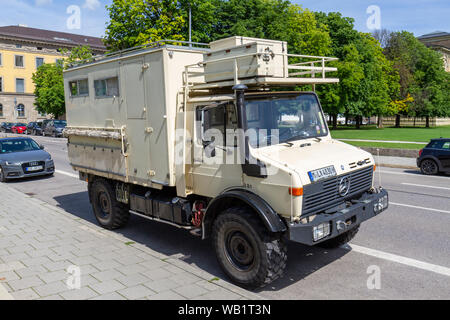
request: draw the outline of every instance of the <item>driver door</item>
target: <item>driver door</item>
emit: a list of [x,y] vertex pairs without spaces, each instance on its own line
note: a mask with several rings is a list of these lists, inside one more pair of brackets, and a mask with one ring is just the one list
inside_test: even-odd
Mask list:
[[224,190],[231,187],[242,186],[243,184],[242,166],[238,160],[239,156],[236,140],[233,135],[227,135],[227,128],[229,133],[237,129],[237,114],[235,105],[231,102],[228,102],[219,104],[215,103],[210,105],[197,107],[194,143],[194,160],[192,168],[193,187],[196,194],[198,194],[210,197],[215,197]]

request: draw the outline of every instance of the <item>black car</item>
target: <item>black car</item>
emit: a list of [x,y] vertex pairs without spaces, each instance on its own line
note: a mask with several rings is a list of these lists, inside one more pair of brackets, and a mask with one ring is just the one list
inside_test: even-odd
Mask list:
[[13,125],[14,127],[14,123],[8,122],[3,122],[0,124],[0,128],[1,132],[5,133],[10,132],[11,132],[11,129]]
[[67,125],[67,122],[64,120],[51,120],[46,123],[45,120],[42,130],[42,135],[45,136],[62,137],[63,135],[63,131]]
[[422,173],[426,175],[435,175],[441,172],[450,173],[450,138],[441,138],[439,139],[433,139],[424,149],[420,150],[419,154],[419,158],[417,160],[417,165],[421,170]]
[[31,122],[27,124],[26,134],[38,135],[42,135],[42,122]]

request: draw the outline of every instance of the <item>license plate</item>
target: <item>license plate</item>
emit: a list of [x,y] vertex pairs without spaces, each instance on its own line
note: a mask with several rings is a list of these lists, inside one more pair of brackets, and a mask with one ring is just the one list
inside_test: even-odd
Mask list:
[[330,167],[323,168],[308,172],[311,182],[315,182],[326,179],[332,177],[336,176],[337,174],[335,169],[334,166],[328,166]]
[[43,166],[36,166],[32,167],[28,167],[25,169],[27,172],[31,172],[36,171],[43,170]]

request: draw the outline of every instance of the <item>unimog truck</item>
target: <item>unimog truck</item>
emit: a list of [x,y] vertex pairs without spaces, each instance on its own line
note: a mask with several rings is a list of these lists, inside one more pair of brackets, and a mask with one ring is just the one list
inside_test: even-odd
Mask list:
[[374,186],[375,161],[368,152],[332,139],[318,97],[314,92],[316,85],[338,83],[339,79],[326,76],[338,70],[329,66],[333,58],[288,54],[286,42],[242,37],[232,37],[207,44],[177,41],[161,41],[75,63],[64,73],[67,119],[68,125],[64,132],[68,140],[68,153],[71,165],[88,184],[89,197],[98,223],[106,229],[120,228],[126,224],[131,214],[184,229],[212,243],[220,266],[234,283],[249,288],[261,287],[282,276],[287,260],[286,242],[291,241],[311,246],[338,247],[350,241],[358,231],[360,224],[388,209],[388,194],[383,188]]

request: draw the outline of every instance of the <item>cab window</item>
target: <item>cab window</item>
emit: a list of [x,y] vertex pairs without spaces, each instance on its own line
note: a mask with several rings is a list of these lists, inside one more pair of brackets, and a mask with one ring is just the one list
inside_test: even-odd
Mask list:
[[209,130],[214,129],[218,130],[222,135],[222,142],[218,144],[233,145],[226,141],[227,130],[235,130],[238,128],[236,107],[235,107],[234,103],[229,102],[222,104],[207,106],[197,111],[197,120],[201,120],[202,125],[201,138],[205,137],[205,133]]

